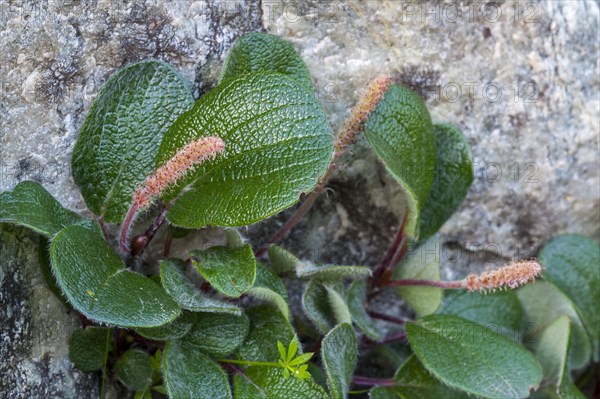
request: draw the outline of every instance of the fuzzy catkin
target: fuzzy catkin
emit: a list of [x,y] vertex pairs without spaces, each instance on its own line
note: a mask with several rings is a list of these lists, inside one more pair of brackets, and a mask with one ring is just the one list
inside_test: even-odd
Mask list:
[[389,87],[392,81],[390,77],[386,75],[380,75],[369,84],[364,93],[351,111],[350,117],[344,123],[337,137],[334,142],[334,147],[337,153],[343,153],[347,146],[355,142],[357,134],[362,130],[364,124],[375,108],[377,104]]
[[144,185],[135,191],[133,197],[133,206],[137,209],[142,209],[150,205],[155,198],[160,196],[169,185],[173,184],[200,163],[214,158],[224,151],[225,144],[221,138],[213,136],[192,141],[177,151],[175,155],[164,164],[156,170],[154,174],[146,178]]
[[532,281],[540,276],[542,268],[538,262],[533,260],[527,261],[513,262],[500,268],[482,273],[480,275],[472,274],[467,277],[464,281],[465,288],[470,291],[481,291],[479,292],[495,291],[496,289],[509,288],[513,289]]

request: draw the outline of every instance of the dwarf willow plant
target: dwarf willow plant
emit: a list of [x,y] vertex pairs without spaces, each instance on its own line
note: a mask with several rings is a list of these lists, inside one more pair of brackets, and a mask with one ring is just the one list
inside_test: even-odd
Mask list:
[[[424,257],[418,250],[437,245],[436,232],[462,202],[473,180],[470,151],[462,133],[450,124],[434,124],[421,98],[384,75],[372,80],[337,134],[333,133],[317,99],[308,69],[289,44],[271,35],[256,33],[240,38],[230,51],[217,86],[195,102],[187,85],[174,69],[163,62],[145,61],[124,67],[104,84],[89,112],[73,151],[72,173],[94,218],[90,220],[62,207],[38,182],[26,181],[0,196],[0,221],[29,227],[43,238],[41,262],[52,290],[80,315],[84,328],[74,333],[69,344],[71,361],[83,371],[103,370],[103,384],[110,373],[139,399],[167,395],[172,398],[342,399],[360,393],[373,399],[404,398],[479,397],[483,398],[582,397],[571,375],[599,358],[600,300],[598,274],[599,248],[592,240],[574,235],[560,236],[544,246],[537,261],[514,262],[498,269],[452,281],[440,281],[439,257]],[[274,243],[295,225],[323,190],[341,157],[361,132],[403,190],[408,208],[388,251],[375,269],[359,265],[316,265],[298,259]],[[254,249],[231,228],[260,221],[296,203],[302,197],[304,202],[278,232]],[[168,257],[170,242],[189,231],[210,226],[226,227],[227,245],[190,249],[183,259]],[[383,290],[392,288],[414,311],[414,320],[372,309],[371,303]],[[166,224],[168,229],[158,270],[150,276],[141,273],[141,257],[158,230]],[[287,281],[306,281],[301,306],[288,306]],[[359,374],[377,359],[383,379]],[[381,324],[396,323],[398,331],[383,335]],[[153,218],[144,231],[142,222],[135,220],[144,213]],[[545,281],[512,290],[542,275]],[[111,227],[120,225],[117,237]],[[301,308],[305,316],[291,313]]]

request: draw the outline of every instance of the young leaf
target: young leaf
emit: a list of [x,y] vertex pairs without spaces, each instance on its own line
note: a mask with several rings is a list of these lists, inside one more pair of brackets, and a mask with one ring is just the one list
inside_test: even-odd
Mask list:
[[484,325],[489,328],[518,342],[522,338],[519,336],[523,312],[515,290],[501,291],[483,295],[477,292],[446,290],[444,298],[441,306],[436,313],[440,314],[449,314],[461,317],[478,323]]
[[351,315],[347,304],[345,300],[339,292],[335,289],[329,286],[325,285],[327,292],[330,307],[334,316],[335,320],[337,324],[346,323],[352,325],[352,320]]
[[546,329],[552,322],[564,314],[569,317],[571,321],[571,332],[570,367],[574,369],[580,369],[588,364],[592,351],[590,339],[581,320],[573,306],[571,301],[551,283],[545,281],[541,281],[523,287],[516,291],[518,297],[520,301],[527,324],[531,330],[527,341],[537,342],[540,338],[540,333]]
[[285,319],[282,314],[278,312],[274,312],[270,306],[261,305],[247,310],[246,312],[250,320],[250,328],[245,342],[239,349],[239,358],[246,360],[253,361],[273,362],[277,358],[287,356],[287,352],[284,347],[284,356],[279,352],[279,345],[275,345],[279,341],[285,346],[289,344],[295,336],[293,329],[288,320]]
[[[328,292],[324,285],[320,281],[311,280],[307,285],[302,298],[302,306],[305,313],[308,317],[322,333],[326,333],[334,327],[336,323],[335,316],[332,310]],[[333,288],[341,291],[341,283],[337,283]]]
[[196,313],[196,321],[189,333],[183,339],[192,344],[199,350],[216,357],[226,356],[238,348],[244,342],[249,330],[249,322],[248,318],[244,313],[240,316],[225,314],[203,313]]
[[196,314],[185,310],[180,317],[169,323],[159,327],[141,328],[137,328],[135,331],[143,337],[154,340],[163,341],[180,338],[186,335],[191,329],[196,321]]
[[159,166],[172,157],[177,150],[190,141],[212,135],[218,135],[225,143],[225,152],[213,161],[205,162],[166,195],[165,200],[171,200],[176,194],[181,194],[168,213],[168,220],[175,225],[191,228],[200,228],[208,225],[227,226],[242,226],[261,220],[286,208],[296,202],[301,194],[312,190],[327,167],[332,155],[332,131],[321,107],[313,94],[284,75],[269,73],[251,73],[223,82],[195,103],[194,108],[180,117],[167,132],[161,146],[158,159]]
[[294,337],[289,344],[286,358],[285,358],[287,363],[291,362],[298,350],[298,340],[297,336],[294,336]]
[[[394,279],[414,279],[437,280],[441,279],[440,267],[441,251],[441,246],[438,235],[425,242],[420,245],[406,257],[404,261],[397,265],[394,271]],[[396,292],[414,309],[416,313],[422,316],[434,313],[442,302],[442,289],[430,287],[416,287],[398,287]]]
[[365,134],[372,148],[404,190],[409,209],[409,214],[406,231],[410,237],[418,236],[417,226],[418,216],[429,195],[433,180],[436,152],[434,130],[428,110],[420,97],[412,91],[404,87],[392,85],[376,107],[365,124]]
[[268,255],[271,266],[274,272],[280,275],[293,271],[303,263],[292,254],[286,250],[279,246],[275,245],[271,245],[268,250]]
[[329,396],[322,387],[316,384],[309,379],[285,378],[279,368],[253,366],[243,371],[245,375],[235,374],[234,379],[234,393],[236,399],[330,399]]
[[256,279],[252,288],[247,292],[249,296],[269,302],[276,306],[286,319],[289,319],[289,311],[287,302],[288,296],[285,286],[279,277],[271,270],[259,262],[257,262]]
[[326,280],[358,279],[372,276],[370,268],[362,266],[350,266],[328,265],[314,265],[307,262],[301,262],[296,269],[296,273],[299,278]]
[[180,341],[169,341],[164,351],[163,358],[163,379],[169,398],[216,399],[233,399],[226,374],[220,367],[193,344]]
[[216,290],[225,295],[231,297],[238,297],[251,288],[254,283],[256,276],[256,261],[251,246],[247,244],[239,248],[217,247],[213,247],[203,251],[196,250],[189,252],[194,265],[198,271]]
[[377,329],[372,319],[367,313],[365,309],[366,297],[366,280],[356,280],[349,286],[347,294],[347,304],[353,321],[366,336],[375,341],[380,341],[383,337],[382,333]]
[[91,320],[124,327],[156,327],[172,321],[181,313],[176,303],[166,294],[162,288],[144,276],[126,269],[120,258],[104,240],[98,226],[94,229],[79,225],[72,225],[60,231],[53,240],[50,251],[52,266],[58,283],[74,308]]
[[72,335],[69,342],[69,357],[76,367],[83,371],[89,372],[98,370],[102,368],[109,349],[109,343],[111,334],[113,330],[108,328],[92,327],[75,330]]
[[571,324],[570,319],[566,316],[561,316],[549,325],[542,333],[539,341],[535,346],[535,354],[543,368],[544,378],[559,387],[564,377],[569,378],[569,376],[564,376],[565,369],[568,375],[568,357],[569,343],[571,335]]
[[594,358],[595,362],[600,359],[600,274],[598,270],[600,263],[600,247],[592,240],[583,236],[575,235],[564,235],[553,239],[544,246],[539,256],[540,261],[545,268],[543,276],[561,290],[574,304],[583,321],[588,333],[592,339]]
[[80,216],[62,207],[59,202],[38,183],[33,181],[25,181],[18,184],[12,192],[4,192],[0,194],[0,223],[9,223],[23,226],[29,228],[38,233],[50,238],[57,234],[60,230],[81,220]]
[[533,355],[515,342],[504,337],[483,326],[455,316],[447,315],[430,315],[414,323],[408,321],[406,328],[409,341],[416,355],[423,364],[437,379],[450,386],[484,398],[496,399],[521,398],[528,397],[531,391],[536,390],[542,380],[542,368]]
[[421,213],[419,217],[419,239],[423,241],[435,234],[457,209],[463,201],[473,181],[473,171],[471,155],[467,141],[461,132],[453,126],[446,124],[435,124],[434,129],[436,148],[435,169],[432,187],[428,197],[421,209]]
[[469,394],[454,390],[433,377],[422,364],[415,355],[411,355],[396,372],[394,378],[398,386],[390,387],[379,387],[370,391],[370,399],[398,398],[405,399],[411,399],[415,398],[424,399],[438,399],[442,398],[463,399],[469,399]]
[[157,153],[162,139],[167,129],[179,115],[192,107],[194,101],[189,87],[174,69],[167,64],[156,61],[143,61],[121,69],[103,85],[90,110],[78,137],[74,150],[72,163],[74,180],[79,186],[88,207],[106,221],[117,223],[121,222],[131,203],[134,190],[155,170]]
[[229,79],[252,72],[274,72],[284,74],[298,83],[311,93],[314,89],[311,75],[303,60],[296,52],[291,44],[274,35],[259,32],[255,32],[244,35],[236,40],[230,50],[222,70],[220,81]]
[[115,373],[118,379],[127,387],[132,390],[139,391],[148,389],[152,383],[152,368],[150,362],[150,356],[145,352],[135,349],[130,349],[121,356],[115,365]]
[[337,326],[328,333],[323,340],[321,355],[324,367],[327,377],[327,383],[334,399],[347,399],[349,388],[351,383],[352,375],[356,366],[358,349],[357,342],[354,330],[351,325],[344,323]]
[[162,284],[165,290],[178,304],[181,308],[196,312],[224,313],[226,314],[241,315],[241,309],[235,305],[209,297],[194,286],[192,282],[186,277],[183,271],[184,264],[181,260],[175,259],[161,260],[160,267],[160,275]]

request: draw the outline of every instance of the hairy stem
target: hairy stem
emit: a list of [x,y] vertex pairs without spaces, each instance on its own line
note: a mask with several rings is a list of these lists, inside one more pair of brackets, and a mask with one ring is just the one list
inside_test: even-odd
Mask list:
[[122,253],[126,255],[129,251],[128,237],[131,226],[136,215],[139,209],[137,205],[134,202],[129,209],[125,217],[121,226],[120,236],[119,241],[119,247]]

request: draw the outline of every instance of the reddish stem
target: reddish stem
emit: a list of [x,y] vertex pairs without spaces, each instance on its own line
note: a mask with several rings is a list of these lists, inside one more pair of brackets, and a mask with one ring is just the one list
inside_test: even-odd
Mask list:
[[405,325],[406,321],[407,320],[396,317],[381,313],[374,311],[369,310],[368,313],[371,317],[382,320],[401,325]]
[[383,345],[393,343],[400,341],[405,341],[407,336],[405,332],[401,332],[387,337],[382,341],[381,341],[376,344]]
[[313,190],[306,198],[299,208],[295,212],[277,232],[271,236],[268,241],[264,244],[255,252],[255,256],[258,257],[262,256],[269,248],[270,244],[275,243],[282,239],[288,231],[292,229],[310,209],[322,191],[316,188],[314,192]]
[[361,376],[356,375],[352,377],[352,382],[356,385],[367,386],[395,386],[397,382],[392,379],[388,379],[376,378]]
[[[373,274],[373,275],[369,281],[369,285],[371,289],[384,285],[392,276],[390,269],[399,262],[406,252],[406,240],[405,227],[407,218],[407,214],[405,214],[401,222],[390,247],[389,248],[384,258]],[[371,297],[375,296],[375,293],[371,293]]]
[[127,213],[125,217],[121,226],[121,229],[119,241],[119,248],[123,254],[128,254],[129,250],[128,236],[131,225],[137,213],[138,209],[136,205],[132,204]]

